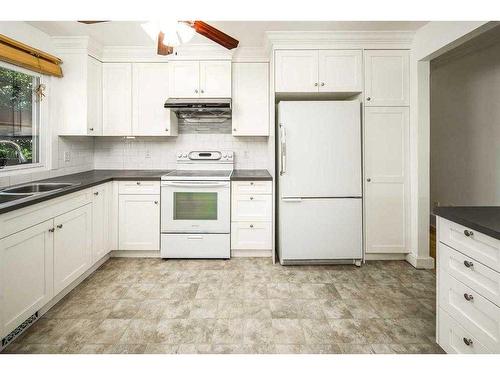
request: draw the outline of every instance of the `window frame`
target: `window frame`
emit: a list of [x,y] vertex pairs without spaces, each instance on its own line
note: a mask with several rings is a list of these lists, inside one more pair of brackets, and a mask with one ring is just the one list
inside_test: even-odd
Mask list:
[[48,170],[50,169],[50,160],[49,156],[50,152],[50,144],[49,146],[50,133],[48,117],[49,109],[49,102],[48,98],[49,86],[49,81],[50,77],[6,62],[0,61],[0,67],[15,71],[36,77],[39,79],[40,84],[44,84],[46,87],[44,99],[38,103],[38,122],[35,135],[39,138],[38,144],[33,147],[38,147],[39,157],[36,163],[25,164],[9,166],[0,169],[0,176],[7,176],[17,174],[29,173]]

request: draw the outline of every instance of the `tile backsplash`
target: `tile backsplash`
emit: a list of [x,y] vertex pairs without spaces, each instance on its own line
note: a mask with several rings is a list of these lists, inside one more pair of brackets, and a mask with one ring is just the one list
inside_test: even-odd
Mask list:
[[242,138],[234,137],[230,134],[205,134],[197,132],[193,134],[180,133],[178,137],[166,138],[160,138],[144,137],[132,139],[127,139],[115,137],[95,138],[94,169],[175,169],[177,152],[196,150],[232,150],[235,154],[235,168],[246,169],[268,169],[268,137],[248,137]]

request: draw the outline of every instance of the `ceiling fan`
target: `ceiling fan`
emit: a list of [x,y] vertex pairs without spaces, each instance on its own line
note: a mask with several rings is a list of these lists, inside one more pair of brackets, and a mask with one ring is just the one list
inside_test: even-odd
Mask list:
[[[209,39],[230,50],[236,48],[240,42],[214,27],[202,21],[196,20],[194,21],[176,21],[173,25],[184,29],[183,35],[188,34],[188,37],[182,36],[179,29],[172,30],[166,35],[167,31],[162,29],[158,24],[152,23],[143,25],[143,27],[150,36],[157,40],[157,55],[168,55],[173,53],[173,47],[181,43],[185,43],[193,36],[185,32],[186,27],[194,32],[204,36]],[[90,25],[98,23],[111,22],[109,21],[83,20],[77,22]]]

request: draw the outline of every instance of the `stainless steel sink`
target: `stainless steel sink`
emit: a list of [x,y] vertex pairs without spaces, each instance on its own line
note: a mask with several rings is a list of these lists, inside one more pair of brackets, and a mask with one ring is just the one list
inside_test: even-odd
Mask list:
[[0,192],[0,205],[8,203],[14,201],[30,197],[33,194],[1,194]]
[[52,192],[73,186],[76,184],[70,183],[30,183],[24,185],[5,189],[0,191],[0,195],[29,195],[45,193]]

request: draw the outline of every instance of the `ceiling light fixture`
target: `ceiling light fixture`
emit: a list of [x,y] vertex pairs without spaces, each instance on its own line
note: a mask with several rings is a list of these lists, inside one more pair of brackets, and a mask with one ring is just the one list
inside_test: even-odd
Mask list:
[[192,27],[190,21],[182,21],[170,20],[168,21],[152,21],[142,24],[141,25],[144,30],[153,41],[156,41],[160,32],[163,33],[163,44],[166,46],[170,46],[174,47],[189,42],[193,38],[195,31]]

